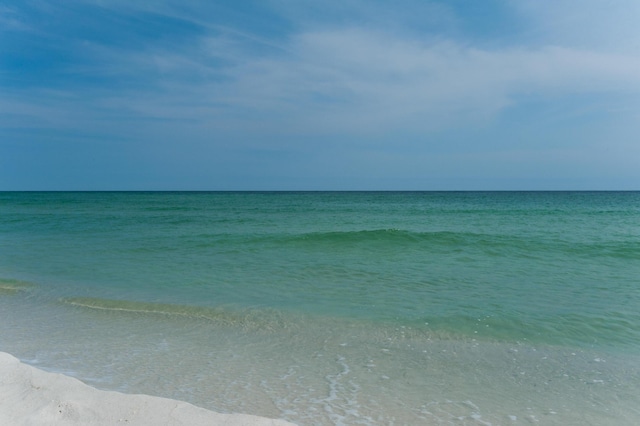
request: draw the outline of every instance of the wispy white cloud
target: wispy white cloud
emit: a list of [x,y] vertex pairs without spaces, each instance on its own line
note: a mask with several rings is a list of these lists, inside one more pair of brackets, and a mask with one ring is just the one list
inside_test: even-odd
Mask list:
[[[69,81],[56,87],[14,87],[4,91],[0,106],[0,123],[6,127],[58,129],[139,140],[140,147],[163,143],[167,146],[188,140],[207,152],[261,148],[300,153],[307,163],[295,166],[298,174],[313,166],[319,177],[329,163],[346,173],[353,167],[372,176],[386,168],[390,174],[418,177],[427,169],[452,176],[463,170],[486,175],[535,174],[542,164],[558,175],[574,166],[573,177],[598,164],[610,171],[617,160],[621,170],[632,170],[627,153],[639,153],[631,137],[638,133],[640,104],[640,55],[632,47],[636,33],[618,8],[598,14],[600,2],[589,0],[585,12],[571,14],[569,1],[547,2],[550,12],[529,0],[508,3],[530,23],[526,35],[512,42],[482,43],[453,30],[437,32],[437,28],[453,28],[465,17],[455,16],[452,9],[435,2],[425,3],[431,28],[420,32],[417,24],[406,30],[392,23],[409,22],[406,9],[391,12],[379,2],[369,9],[356,0],[346,3],[345,19],[336,19],[343,9],[335,1],[320,20],[304,6],[283,12],[292,3],[274,0],[276,11],[292,24],[278,33],[256,30],[213,19],[213,6],[196,2],[179,9],[173,2],[101,2],[121,20],[140,13],[169,18],[197,29],[173,44],[148,38],[132,47],[126,43],[102,43],[100,39],[72,39],[64,46],[83,60],[60,64],[58,69]],[[589,26],[605,39],[579,41]],[[621,30],[607,33],[620,16]],[[0,19],[13,16],[11,11],[0,9]],[[447,149],[433,146],[451,144]],[[366,9],[358,19],[352,17]]]
[[6,6],[0,5],[0,31],[27,31],[32,29],[22,18],[16,9]]
[[[363,133],[405,129],[421,132],[464,123],[484,122],[525,97],[534,97],[621,93],[638,95],[640,91],[640,57],[552,46],[488,50],[449,41],[425,42],[359,29],[337,30],[298,34],[292,37],[279,55],[264,56],[238,50],[229,41],[212,38],[202,41],[196,57],[185,58],[175,53],[153,53],[155,63],[167,70],[199,73],[204,79],[194,85],[179,79],[173,81],[174,94],[200,100],[199,105],[215,105],[214,113],[221,114],[227,107],[234,115],[241,109],[249,120],[271,120],[275,128],[287,122],[289,130]],[[208,58],[225,57],[222,65],[207,65]]]
[[137,88],[101,92],[95,96],[98,105],[111,105],[129,109],[133,113],[159,118],[192,118],[210,127],[223,124],[227,129],[235,123],[246,131],[248,122],[261,132],[286,133],[326,133],[373,134],[383,132],[422,133],[453,126],[485,124],[506,109],[529,97],[541,98],[585,94],[640,94],[640,57],[628,55],[554,46],[525,47],[488,50],[451,41],[426,41],[367,30],[350,28],[295,34],[279,45],[280,49],[274,54],[259,54],[243,45],[242,40],[225,35],[205,36],[182,51],[167,51],[158,46],[144,52],[124,52],[96,46],[86,48],[102,58],[99,69],[76,68],[75,72],[93,73],[115,79],[128,75],[145,78],[148,85],[136,96]]
[[523,16],[529,26],[528,30],[531,34],[533,39],[539,43],[554,44],[583,49],[605,51],[627,52],[632,54],[640,51],[640,2],[633,0],[618,0],[614,1],[600,0],[582,0],[578,2],[571,0],[510,0],[511,6]]

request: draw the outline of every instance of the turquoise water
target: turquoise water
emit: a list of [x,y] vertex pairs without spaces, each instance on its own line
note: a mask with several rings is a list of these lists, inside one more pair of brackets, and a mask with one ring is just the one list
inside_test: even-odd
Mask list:
[[283,418],[302,424],[632,424],[640,423],[640,214],[640,192],[503,192],[101,193],[0,193],[0,315],[5,326],[0,334],[0,348],[41,367],[72,374],[98,387],[174,397],[220,411],[238,411]]

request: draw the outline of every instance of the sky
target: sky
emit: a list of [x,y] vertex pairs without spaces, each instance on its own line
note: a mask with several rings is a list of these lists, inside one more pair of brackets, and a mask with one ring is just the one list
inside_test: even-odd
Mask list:
[[393,0],[242,0],[10,0],[0,2],[0,190],[640,190],[640,2],[636,0]]

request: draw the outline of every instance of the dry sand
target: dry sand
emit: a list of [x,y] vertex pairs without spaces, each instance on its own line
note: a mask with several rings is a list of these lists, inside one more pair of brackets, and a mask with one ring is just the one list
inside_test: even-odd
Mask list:
[[180,426],[218,425],[241,426],[293,426],[289,422],[239,414],[222,414],[200,408],[185,402],[144,395],[129,395],[117,392],[97,390],[76,379],[59,374],[46,372],[22,363],[14,357],[6,353],[0,352],[0,425],[93,425],[119,425]]

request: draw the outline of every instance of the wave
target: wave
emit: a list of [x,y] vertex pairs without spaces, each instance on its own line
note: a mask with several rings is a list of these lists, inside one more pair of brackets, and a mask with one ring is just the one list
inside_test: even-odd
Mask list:
[[82,309],[101,311],[111,315],[136,317],[155,316],[208,322],[217,327],[225,327],[244,332],[281,332],[306,333],[309,327],[328,329],[347,326],[357,328],[368,322],[372,327],[371,332],[401,328],[409,336],[441,340],[458,340],[506,342],[578,346],[585,347],[614,345],[637,348],[640,337],[640,318],[636,313],[602,312],[597,314],[561,313],[523,317],[516,312],[475,316],[467,314],[429,315],[408,322],[396,319],[376,320],[370,321],[353,318],[317,316],[265,308],[237,308],[230,306],[209,307],[84,297],[60,298],[62,303]]
[[34,284],[24,281],[12,279],[0,278],[0,295],[5,294],[15,294],[19,292],[23,291],[33,286]]
[[234,309],[230,307],[210,307],[148,302],[84,297],[60,298],[61,303],[81,308],[104,311],[115,314],[154,315],[173,317],[182,317],[213,322],[217,325],[239,327],[244,330],[267,331],[296,327],[297,322],[286,319],[282,313],[274,309],[259,308],[247,309]]
[[372,230],[319,232],[285,236],[274,236],[260,237],[262,243],[271,240],[275,243],[292,245],[305,249],[333,249],[337,250],[354,248],[375,249],[381,250],[414,249],[430,251],[451,251],[476,250],[488,255],[512,255],[527,257],[545,256],[556,253],[562,253],[569,256],[586,257],[592,256],[623,259],[640,258],[640,241],[573,242],[559,238],[522,235],[476,233],[470,232],[435,231],[430,232],[395,229],[376,229]]
[[318,243],[340,244],[357,243],[396,243],[411,244],[428,242],[445,244],[460,243],[473,234],[468,234],[444,231],[436,232],[419,232],[396,229],[377,229],[375,230],[344,231],[318,232],[296,235],[289,237],[291,242],[295,242],[311,244]]

